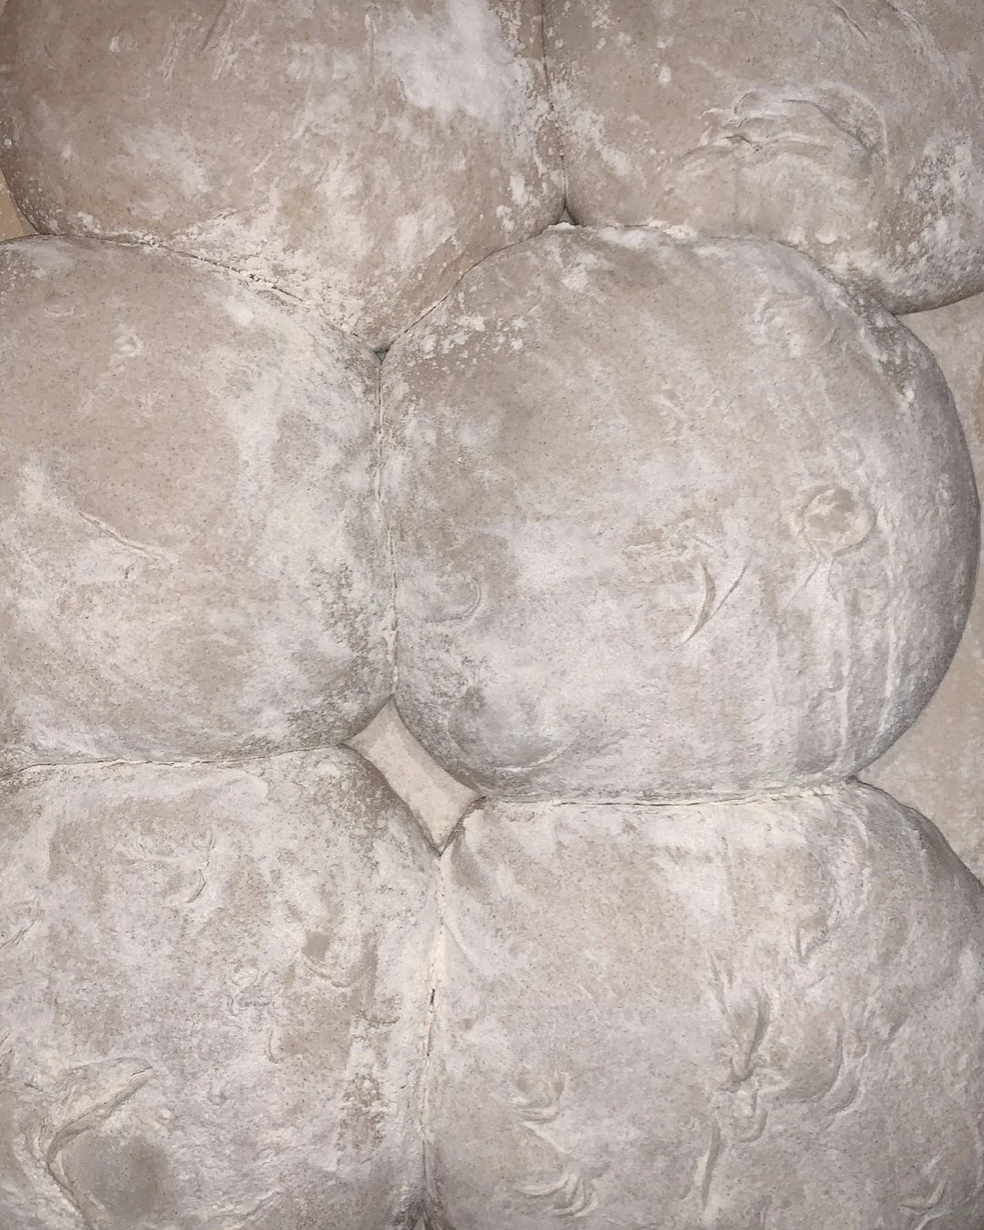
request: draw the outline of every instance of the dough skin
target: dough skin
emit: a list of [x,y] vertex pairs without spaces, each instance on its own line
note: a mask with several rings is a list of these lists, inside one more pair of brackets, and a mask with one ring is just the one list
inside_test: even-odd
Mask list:
[[[930,817],[941,828],[952,847],[974,873],[984,881],[984,809],[982,803],[984,771],[984,553],[978,562],[978,582],[965,632],[942,683],[914,725],[882,757],[865,771],[865,779]],[[948,307],[906,318],[905,324],[933,351],[952,389],[980,485],[984,469],[984,295]]]
[[484,261],[438,308],[395,343],[384,364],[385,496],[394,533],[397,579],[398,708],[407,726],[449,772],[482,793],[500,797],[673,799],[725,797],[844,779],[875,759],[912,723],[939,683],[959,640],[970,603],[978,548],[978,505],[968,452],[948,389],[928,350],[872,300],[828,280],[807,259],[783,247],[750,241],[678,241],[652,231],[560,228]]
[[538,0],[410,0],[396,5],[347,0],[169,0],[161,5],[139,0],[9,0],[0,22],[0,164],[20,209],[38,231],[159,244],[247,272],[320,307],[334,324],[379,348],[421,316],[478,260],[557,221],[563,209],[561,163],[547,97],[542,50],[542,18]]
[[978,0],[761,0],[756,5],[700,0],[546,0],[547,59],[565,161],[568,209],[574,221],[590,225],[650,225],[709,235],[751,236],[786,243],[802,250],[840,277],[859,282],[895,312],[933,308],[984,290],[984,11]]
[[0,246],[0,366],[5,374],[0,426],[0,773],[38,764],[124,759],[170,761],[272,753],[341,742],[363,728],[391,691],[389,565],[377,493],[378,361],[370,351],[287,298],[257,292],[236,276],[175,255],[90,241],[31,238]]
[[540,1230],[555,1223],[590,1230],[916,1230],[979,1230],[984,1214],[984,893],[930,824],[879,792],[849,783],[817,792],[740,803],[681,806],[491,803],[471,815],[442,863],[444,914],[428,1091],[429,1227],[433,1230]]
[[[903,735],[866,773],[936,817],[973,868],[979,845],[981,598],[970,606],[980,518],[968,453],[981,460],[979,301],[909,320],[943,367],[888,312],[940,304],[984,286],[984,18],[973,0],[768,0],[756,7],[661,0],[400,0],[400,4],[241,0],[13,0],[0,23],[0,160],[31,223],[55,237],[0,247],[0,1230],[896,1230],[980,1230],[984,1222],[984,892],[930,822],[851,775]],[[563,168],[577,221],[634,223],[634,230],[543,230],[561,214]],[[0,237],[24,229],[0,191]]]
[[408,812],[355,752],[293,754],[239,765],[94,767],[31,771],[0,785],[0,1223],[16,1230],[414,1230],[422,1199],[420,1090],[429,1007],[429,964],[436,922],[434,858]]
[[0,785],[0,1003],[0,1224],[22,1230],[411,1230],[423,1209],[429,1230],[541,1230],[547,1218],[570,1218],[587,1230],[650,1230],[658,1208],[661,1230],[781,1225],[792,1230],[911,1230],[928,1214],[941,1230],[978,1230],[984,1205],[984,893],[930,824],[876,790],[852,784],[737,803],[685,805],[489,802],[466,816],[439,863],[404,807],[353,752],[291,754],[248,763],[187,766],[123,765],[32,770]]

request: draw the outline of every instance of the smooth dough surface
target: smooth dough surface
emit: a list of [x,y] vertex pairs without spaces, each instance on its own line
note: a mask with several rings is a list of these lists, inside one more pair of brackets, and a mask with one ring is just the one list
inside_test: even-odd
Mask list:
[[323,308],[333,323],[378,348],[422,315],[476,261],[557,221],[563,208],[561,173],[542,60],[542,17],[537,0],[415,0],[393,5],[359,0],[169,0],[162,4],[139,0],[10,0],[0,20],[0,161],[19,207],[38,231],[154,242],[244,270]]
[[31,771],[0,786],[0,1165],[0,1225],[20,1230],[412,1230],[421,1204],[420,1083],[428,1008],[427,976],[435,923],[434,859],[412,818],[373,771],[352,752],[294,754],[232,766],[124,766]]
[[[968,622],[956,654],[936,694],[910,730],[864,773],[867,780],[929,816],[943,831],[951,845],[975,874],[984,881],[984,556],[982,552],[976,588]],[[932,349],[953,391],[980,485],[984,470],[984,295],[907,319],[905,323]]]
[[683,227],[701,234],[753,236],[790,243],[842,276],[859,281],[896,312],[930,308],[984,290],[984,12],[978,0],[762,0],[754,6],[706,0],[547,0],[547,59],[564,154],[570,213],[578,223]]
[[844,778],[877,757],[910,725],[937,685],[956,647],[969,606],[978,549],[978,508],[970,461],[949,391],[929,352],[877,304],[823,277],[807,259],[784,247],[748,241],[679,242],[649,230],[598,231],[561,227],[482,262],[434,312],[397,342],[384,363],[385,495],[394,532],[397,576],[398,709],[411,730],[449,772],[481,792],[508,797],[718,798]]
[[752,803],[683,806],[491,803],[469,817],[443,862],[445,915],[427,1097],[431,1230],[539,1230],[556,1223],[591,1230],[753,1230],[978,1229],[984,1219],[984,893],[930,824],[877,791],[850,785]]
[[167,761],[283,751],[341,742],[361,728],[384,703],[390,688],[388,637],[391,584],[377,494],[378,359],[364,347],[290,300],[255,292],[237,276],[169,254],[90,241],[31,238],[0,246],[0,572],[0,772],[40,763],[122,759]]

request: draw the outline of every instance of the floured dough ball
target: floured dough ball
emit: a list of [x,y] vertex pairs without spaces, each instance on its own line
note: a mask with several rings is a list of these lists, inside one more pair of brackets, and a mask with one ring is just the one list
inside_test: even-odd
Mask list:
[[287,299],[258,294],[235,276],[177,256],[93,242],[33,238],[0,246],[0,363],[4,384],[0,420],[0,768],[80,760],[172,760],[281,751],[342,741],[360,729],[386,700],[390,676],[386,638],[390,584],[376,486],[378,362],[371,352]]
[[454,776],[485,793],[525,797],[700,798],[841,779],[877,757],[910,725],[939,682],[959,639],[970,601],[978,545],[977,500],[967,450],[947,387],[929,352],[878,305],[822,277],[809,261],[786,248],[749,241],[677,242],[650,230],[592,232],[560,228],[483,262],[434,312],[396,343],[383,366],[384,419],[391,438],[385,485],[395,531],[400,712],[411,730]]
[[158,243],[247,271],[323,308],[333,323],[377,346],[387,343],[448,291],[463,272],[481,258],[556,221],[562,211],[562,179],[542,60],[542,18],[538,0],[414,0],[392,5],[360,0],[207,0],[102,0],[96,5],[57,0],[10,0],[0,24],[0,161],[19,207],[38,230]]
[[497,803],[471,815],[445,858],[444,979],[437,992],[427,1095],[429,1155],[435,1226],[473,1230],[535,1230],[567,1220],[585,1230],[677,1230],[781,1227],[788,1230],[872,1230],[874,1226],[976,1230],[984,1219],[984,894],[930,824],[878,792],[855,785],[756,802],[675,807]]
[[791,243],[845,279],[858,280],[895,311],[913,311],[952,301],[984,289],[984,10],[978,0],[765,0],[755,6],[699,0],[548,0],[547,54],[565,158],[570,212],[579,223],[686,227],[705,234],[751,236]]
[[429,997],[426,979],[435,921],[433,857],[411,817],[373,771],[352,752],[295,754],[236,766],[123,766],[32,771],[0,787],[0,1182],[0,1225],[18,1230],[167,1230],[178,1227],[242,1230],[410,1230],[421,1199],[420,1085]]
[[[984,553],[979,562],[977,587],[964,635],[941,686],[913,727],[878,761],[865,772],[866,779],[928,815],[942,829],[951,845],[978,877],[984,880],[984,629]],[[908,318],[905,323],[933,350],[952,388],[979,481],[984,474],[984,295],[945,308]]]

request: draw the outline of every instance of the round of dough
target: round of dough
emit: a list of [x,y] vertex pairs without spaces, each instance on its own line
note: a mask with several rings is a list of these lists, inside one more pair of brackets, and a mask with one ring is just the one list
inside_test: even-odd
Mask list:
[[0,1224],[11,1230],[315,1230],[409,1230],[421,1200],[420,1084],[429,1001],[427,971],[435,924],[433,856],[406,809],[354,752],[296,754],[234,766],[112,766],[31,771],[0,785],[0,1152]]
[[435,1225],[476,1230],[534,1230],[565,1223],[587,1230],[732,1230],[871,1230],[875,1227],[977,1230],[984,1222],[982,1111],[984,1100],[984,893],[929,824],[879,792],[854,785],[767,801],[683,806],[494,803],[470,815],[445,859],[445,921],[426,1103]]
[[[979,561],[977,586],[964,635],[942,684],[917,721],[884,756],[868,768],[864,778],[929,816],[943,831],[951,845],[975,874],[984,882],[984,809],[982,805],[984,771],[984,546]],[[906,323],[935,354],[954,394],[980,485],[984,470],[984,295],[907,319]]]
[[18,213],[11,200],[5,184],[0,175],[0,242],[19,237],[30,233],[30,229]]
[[384,421],[390,439],[384,485],[396,537],[398,706],[410,729],[450,773],[482,792],[515,797],[707,798],[842,779],[879,755],[909,726],[935,689],[956,647],[969,607],[978,545],[977,500],[968,453],[948,389],[929,352],[876,303],[821,276],[807,259],[784,247],[751,241],[681,242],[647,230],[595,232],[564,226],[482,262],[438,308],[395,344],[383,366]]
[[984,289],[984,7],[976,0],[762,0],[754,6],[708,0],[548,0],[547,52],[565,159],[570,213],[580,223],[688,227],[704,234],[750,236],[781,241],[801,249],[840,276],[859,281],[894,311],[913,311],[940,305]]
[[343,741],[362,727],[384,703],[391,684],[388,645],[390,579],[377,493],[378,360],[369,350],[288,299],[253,290],[235,275],[174,255],[89,241],[32,238],[0,246],[0,573],[0,770],[81,760],[179,760],[291,750]]
[[542,60],[542,20],[538,0],[412,0],[394,5],[355,0],[181,0],[101,0],[95,4],[45,0],[9,0],[0,25],[0,161],[21,212],[41,232],[152,242],[244,270],[323,308],[333,323],[378,348],[422,315],[476,261],[555,222],[562,212],[562,179]]

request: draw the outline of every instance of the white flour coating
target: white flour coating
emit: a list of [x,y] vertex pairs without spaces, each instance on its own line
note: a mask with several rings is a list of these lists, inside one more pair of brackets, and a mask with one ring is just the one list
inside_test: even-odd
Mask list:
[[878,791],[848,785],[769,801],[676,807],[491,803],[469,816],[442,864],[444,922],[427,1095],[431,1224],[456,1230],[541,1230],[549,1224],[572,1224],[587,1230],[693,1230],[694,1226],[767,1230],[978,1229],[984,1218],[984,893],[931,826]]
[[[913,727],[864,773],[865,778],[931,818],[971,870],[984,881],[984,808],[981,801],[984,788],[984,556],[980,557],[976,590],[964,636],[942,684]],[[906,318],[905,324],[933,351],[952,388],[980,485],[984,471],[984,296],[976,296],[958,304]]]
[[157,244],[236,268],[318,306],[334,324],[379,348],[445,295],[464,271],[488,254],[555,223],[563,208],[560,160],[547,99],[539,4],[533,0],[414,0],[408,4],[291,0],[272,6],[264,0],[175,0],[151,10],[136,0],[101,0],[97,6],[59,0],[10,0],[0,20],[0,163],[19,206],[37,230]]
[[0,772],[50,762],[123,759],[170,761],[293,750],[342,741],[358,731],[384,703],[390,689],[390,576],[376,483],[379,361],[368,350],[291,301],[255,292],[235,276],[175,255],[85,241],[32,238],[0,246],[0,363],[5,374],[0,429],[0,653]]
[[373,771],[350,751],[293,754],[238,765],[93,767],[29,772],[0,785],[0,1158],[0,1224],[7,1230],[149,1230],[183,1226],[214,1230],[409,1230],[422,1201],[420,1092],[429,996],[426,980],[436,921],[434,859],[411,817]]
[[353,753],[338,750],[206,766],[123,765],[28,771],[0,785],[0,986],[3,1008],[0,1054],[0,1219],[23,1230],[133,1230],[134,1226],[215,1225],[233,1230],[342,1225],[358,1230],[406,1230],[424,1205],[430,1226],[541,1230],[544,1217],[574,1217],[589,1230],[649,1230],[654,1206],[667,1230],[779,1220],[790,1230],[868,1230],[887,1209],[906,1228],[927,1216],[943,1230],[976,1230],[984,1210],[984,1055],[984,894],[930,824],[877,791],[851,784],[742,802],[682,806],[490,802],[467,816],[438,864],[406,810]]
[[[866,298],[827,283],[793,254],[755,244],[670,242],[642,231],[585,235],[569,229],[488,261],[400,342],[385,365],[386,491],[398,550],[400,628],[379,508],[378,363],[295,299],[377,346],[388,343],[486,254],[541,230],[560,210],[559,148],[551,133],[533,0],[16,0],[0,29],[0,163],[40,229],[177,248],[288,290],[270,294],[196,261],[57,241],[0,249],[0,775],[38,761],[210,758],[213,763],[45,765],[0,780],[0,1226],[2,1230],[978,1230],[984,1217],[984,898],[934,828],[886,796],[853,783],[791,790],[854,770],[913,721],[955,647],[970,591],[977,505],[951,402],[928,355]],[[638,221],[693,242],[698,231],[770,235],[904,308],[970,292],[982,279],[981,40],[969,0],[849,0],[747,9],[670,0],[546,0],[577,217]],[[981,598],[945,681],[914,727],[868,773],[945,826],[957,850],[981,874],[979,763],[984,752]],[[981,452],[983,299],[908,322],[942,359],[975,457]],[[607,801],[474,801],[384,706],[399,646],[400,706],[443,763],[477,786],[507,795],[584,795]],[[407,808],[353,752],[288,750],[344,738],[402,791]],[[0,238],[21,231],[0,197]]]
[[395,343],[383,366],[383,417],[387,438],[384,492],[396,548],[398,708],[409,728],[450,773],[482,793],[511,797],[668,799],[722,797],[843,779],[882,753],[914,720],[946,670],[967,616],[978,548],[978,507],[969,458],[946,384],[927,350],[878,305],[823,278],[809,261],[785,248],[745,241],[679,242],[651,232],[559,228],[482,262],[437,309]]
[[522,135],[527,127],[527,71],[502,36],[499,20],[485,0],[447,0],[445,11],[436,5],[434,13],[416,17],[407,12],[393,23],[376,43],[376,49],[396,72],[408,102],[421,110],[434,112],[446,123],[463,113],[494,132],[516,131]]
[[766,0],[753,10],[738,4],[670,4],[649,0],[546,0],[546,54],[565,164],[569,213],[580,223],[693,227],[704,234],[770,238],[799,248],[840,276],[862,283],[893,310],[914,312],[984,290],[984,11],[976,0]]

